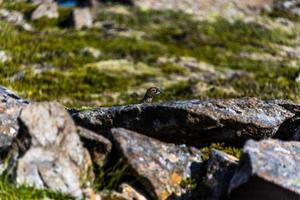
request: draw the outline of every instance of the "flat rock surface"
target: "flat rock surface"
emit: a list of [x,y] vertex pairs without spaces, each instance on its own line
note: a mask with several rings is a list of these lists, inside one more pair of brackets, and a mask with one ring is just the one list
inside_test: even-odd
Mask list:
[[92,181],[90,174],[91,168],[91,162],[90,157],[87,151],[83,146],[76,132],[76,127],[72,119],[63,106],[57,103],[32,103],[22,110],[20,117],[21,128],[16,139],[18,141],[19,151],[21,156],[18,160],[16,172],[16,182],[20,184],[25,184],[34,185],[39,188],[47,188],[70,194],[76,197],[82,197],[81,187],[83,182]]
[[[244,141],[250,138],[259,139],[270,137],[274,135],[282,124],[289,119],[292,119],[295,115],[294,110],[289,110],[287,105],[281,107],[282,101],[278,104],[274,101],[267,102],[254,98],[245,98],[241,99],[220,99],[203,101],[195,100],[169,102],[158,104],[139,104],[106,108],[101,108],[72,113],[75,122],[83,126],[92,128],[97,131],[102,130],[108,130],[113,127],[122,127],[166,141],[174,143],[187,143],[185,144],[200,146],[207,143],[216,142],[231,142]],[[293,108],[297,106],[293,104]]]
[[8,89],[4,87],[0,86],[0,147],[7,146],[11,144],[11,139],[16,136],[17,133],[19,128],[17,121],[17,119],[20,113],[21,109],[25,107],[28,103],[27,101],[22,99],[13,92]]
[[284,142],[277,140],[269,139],[258,142],[251,140],[247,142],[243,150],[244,154],[242,155],[239,167],[231,181],[229,190],[231,193],[231,199],[300,199],[300,142]]
[[181,188],[180,183],[188,178],[192,177],[193,173],[198,173],[199,166],[202,160],[200,151],[193,148],[189,148],[185,146],[179,146],[172,144],[164,143],[149,137],[141,135],[135,132],[120,128],[116,129],[112,129],[112,134],[120,153],[128,163],[129,167],[134,171],[138,178],[144,186],[144,187],[154,199],[167,199],[168,195],[175,194],[180,196],[187,192],[182,186]]

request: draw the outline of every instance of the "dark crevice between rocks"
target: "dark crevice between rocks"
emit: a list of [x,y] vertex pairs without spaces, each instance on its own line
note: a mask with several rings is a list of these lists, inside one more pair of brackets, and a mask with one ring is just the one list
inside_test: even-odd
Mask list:
[[258,199],[269,200],[279,199],[286,200],[294,200],[299,199],[299,195],[295,193],[294,192],[279,186],[270,182],[268,182],[254,175],[249,179],[247,183],[241,185],[237,188],[231,192],[229,200],[254,200]]
[[289,119],[282,123],[278,130],[273,137],[273,138],[278,139],[285,141],[300,141],[300,111],[296,112],[294,117],[290,119]]

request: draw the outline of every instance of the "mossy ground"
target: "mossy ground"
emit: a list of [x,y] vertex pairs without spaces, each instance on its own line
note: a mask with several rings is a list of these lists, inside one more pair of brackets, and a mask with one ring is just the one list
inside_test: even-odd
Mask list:
[[[281,28],[268,28],[256,22],[245,23],[242,19],[231,22],[225,19],[217,18],[213,21],[196,21],[190,16],[178,13],[153,11],[144,11],[134,8],[124,7],[125,12],[120,12],[114,7],[102,7],[98,13],[96,21],[112,24],[111,30],[97,29],[78,31],[71,28],[60,28],[62,24],[70,13],[70,8],[60,8],[61,18],[53,20],[42,19],[32,23],[36,28],[36,32],[27,32],[1,21],[0,45],[2,50],[10,52],[12,58],[10,62],[0,65],[1,77],[0,83],[9,87],[20,93],[23,97],[35,100],[57,100],[70,107],[115,105],[137,102],[145,88],[151,85],[163,86],[164,94],[159,100],[168,100],[194,98],[213,98],[254,96],[264,98],[279,98],[299,100],[298,87],[294,80],[299,71],[298,66],[294,66],[298,61],[291,62],[292,58],[281,56],[280,46],[295,46],[298,27],[288,30]],[[161,64],[156,61],[161,57],[180,57],[182,56],[194,57],[199,61],[214,65],[217,70],[221,71],[225,68],[244,70],[255,74],[255,79],[243,78],[229,80],[219,80],[210,85],[212,89],[202,94],[195,93],[191,89],[193,82],[186,80],[165,84],[165,80],[172,80],[177,75],[189,77],[192,73],[174,63]],[[133,63],[138,71],[138,66],[147,65],[150,72],[123,75],[117,71],[108,72],[85,66],[102,61],[125,59]],[[58,70],[37,74],[33,73],[29,66],[36,63],[45,63],[54,65]],[[33,7],[25,4],[6,3],[4,7],[20,10],[29,14]],[[269,59],[261,60],[240,56],[241,52],[258,55],[263,53],[275,58],[279,57],[282,59]],[[103,54],[98,59],[81,52],[86,47],[92,47],[100,50]],[[215,87],[224,86],[224,82],[237,92],[227,96]],[[20,80],[12,82],[8,79],[21,70],[25,71],[25,76]],[[141,37],[134,34],[141,33]],[[264,20],[269,20],[266,16]]]
[[[197,98],[203,99],[210,98],[221,98],[253,96],[265,99],[281,98],[300,101],[299,87],[295,80],[300,70],[300,63],[298,59],[285,54],[282,47],[294,47],[298,45],[297,34],[300,30],[300,25],[298,19],[292,18],[294,26],[290,28],[277,23],[273,26],[275,18],[284,14],[275,12],[261,17],[257,21],[247,22],[241,19],[229,21],[220,17],[214,20],[198,21],[187,15],[181,13],[153,11],[144,11],[133,7],[105,6],[98,10],[96,21],[107,24],[108,28],[96,28],[78,31],[71,28],[63,28],[71,12],[71,8],[60,8],[60,18],[50,20],[45,18],[32,22],[36,31],[28,32],[0,20],[0,50],[5,50],[12,57],[9,62],[0,64],[0,83],[18,92],[22,97],[37,101],[46,100],[56,100],[69,107],[81,108],[85,107],[106,106],[138,102],[147,86],[157,85],[162,88],[163,94],[157,101]],[[193,76],[201,74],[201,70],[196,73],[192,70],[175,62],[158,62],[162,58],[174,58],[191,57],[202,63],[212,66],[213,71],[222,74],[226,69],[241,70],[253,74],[253,78],[248,76],[230,79],[218,78],[212,81],[194,80]],[[0,180],[0,198],[5,200],[7,195],[15,197],[30,195],[29,199],[41,199],[44,195],[55,198],[52,194],[26,187],[18,189],[13,185]],[[22,11],[28,19],[35,6],[25,3],[16,3],[12,1],[7,1],[1,6],[9,9]],[[37,63],[43,63],[53,65],[56,70],[37,73],[30,66]],[[101,57],[95,57],[82,51],[87,47],[92,47],[101,51]],[[234,155],[239,155],[239,150],[224,147],[220,148]],[[11,77],[20,72],[25,73],[21,79],[12,81]],[[99,187],[104,188],[102,181]],[[233,92],[227,92],[229,87]],[[28,190],[34,192],[27,194]],[[217,144],[214,148],[221,147]],[[207,152],[211,151],[206,147]]]

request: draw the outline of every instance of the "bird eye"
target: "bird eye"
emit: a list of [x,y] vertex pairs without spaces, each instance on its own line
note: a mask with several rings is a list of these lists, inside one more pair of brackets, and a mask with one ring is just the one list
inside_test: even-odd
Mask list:
[[156,89],[154,88],[151,89],[152,92],[156,92]]

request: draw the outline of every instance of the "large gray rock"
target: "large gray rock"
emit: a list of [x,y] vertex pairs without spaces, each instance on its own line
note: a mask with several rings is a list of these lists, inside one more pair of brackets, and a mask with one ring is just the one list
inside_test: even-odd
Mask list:
[[277,140],[270,139],[257,142],[250,140],[247,142],[244,148],[244,154],[242,155],[238,169],[231,180],[229,191],[231,194],[229,199],[243,199],[247,200],[262,199],[266,200],[283,199],[300,199],[300,142],[285,142]]
[[21,110],[26,106],[27,106],[28,102],[26,100],[22,99],[13,92],[10,90],[4,87],[0,86],[0,148],[10,146],[11,144],[12,139],[16,136],[19,129],[19,126],[17,120]]
[[180,196],[188,192],[185,188],[181,187],[180,183],[193,175],[199,173],[200,164],[202,160],[200,151],[195,149],[184,146],[177,146],[173,144],[164,143],[154,139],[139,134],[135,132],[120,128],[117,129],[112,129],[112,135],[120,154],[124,157],[128,164],[130,169],[132,169],[134,173],[137,177],[141,177],[143,178],[138,178],[144,186],[144,187],[154,199],[165,199],[172,194]]
[[18,134],[16,141],[19,148],[20,157],[17,162],[16,175],[16,182],[19,184],[28,184],[40,188],[47,188],[70,194],[76,197],[82,197],[82,190],[83,184],[92,181],[91,167],[91,162],[90,157],[87,151],[83,146],[76,132],[76,127],[71,118],[63,106],[57,103],[32,103],[22,110],[19,120],[22,126]]
[[53,18],[57,18],[59,17],[58,8],[57,2],[53,0],[49,0],[41,2],[41,4],[32,12],[31,17],[32,20],[36,20],[42,18],[42,17]]
[[[192,145],[200,146],[207,143],[216,142],[242,142],[250,138],[259,139],[273,136],[284,123],[286,130],[293,132],[293,129],[289,130],[289,126],[285,122],[295,116],[296,110],[289,110],[288,106],[284,107],[276,103],[276,101],[264,101],[254,98],[245,98],[243,99],[212,100],[204,101],[196,100],[169,102],[158,104],[139,104],[106,108],[101,108],[73,113],[73,117],[78,124],[98,130],[108,130],[112,127],[122,127],[166,141],[176,143],[184,143]],[[295,108],[300,106],[293,104]],[[280,101],[282,105],[284,101]]]

